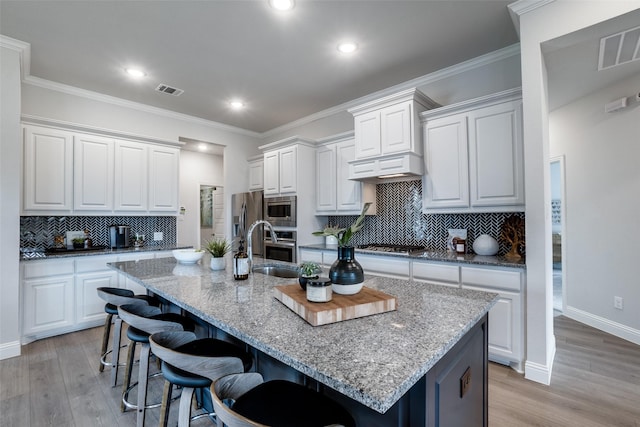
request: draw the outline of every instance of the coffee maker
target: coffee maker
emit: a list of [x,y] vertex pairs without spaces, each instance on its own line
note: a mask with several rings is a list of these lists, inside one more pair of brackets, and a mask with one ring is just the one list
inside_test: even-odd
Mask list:
[[110,225],[109,228],[109,236],[110,248],[126,248],[130,247],[130,226],[126,225]]

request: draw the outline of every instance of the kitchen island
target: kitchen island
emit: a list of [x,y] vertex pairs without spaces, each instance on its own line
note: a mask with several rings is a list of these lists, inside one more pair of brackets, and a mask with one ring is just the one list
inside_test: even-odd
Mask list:
[[211,327],[207,333],[216,336],[220,334],[245,343],[256,355],[256,369],[268,379],[283,378],[307,384],[341,402],[354,416],[359,426],[385,426],[487,425],[487,313],[495,302],[496,294],[382,277],[367,277],[364,285],[397,297],[398,309],[392,312],[316,327],[310,325],[274,298],[274,286],[295,283],[298,279],[286,279],[254,273],[246,281],[234,281],[230,266],[225,271],[211,271],[203,259],[203,265],[181,265],[171,258],[110,263],[110,267],[145,287],[152,293]]

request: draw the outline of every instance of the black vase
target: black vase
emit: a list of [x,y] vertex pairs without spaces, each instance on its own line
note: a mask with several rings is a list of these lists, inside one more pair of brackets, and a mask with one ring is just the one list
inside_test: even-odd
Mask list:
[[329,271],[329,277],[332,283],[346,285],[362,283],[364,280],[364,274],[361,265],[355,260],[354,253],[354,247],[338,247],[338,258],[332,265]]

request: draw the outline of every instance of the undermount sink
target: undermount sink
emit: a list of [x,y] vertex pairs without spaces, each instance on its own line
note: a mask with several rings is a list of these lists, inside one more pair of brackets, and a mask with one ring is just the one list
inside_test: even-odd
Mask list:
[[276,266],[272,265],[260,265],[252,268],[252,272],[272,276],[283,278],[297,278],[299,274],[298,273],[298,269],[294,267],[283,266],[281,265]]

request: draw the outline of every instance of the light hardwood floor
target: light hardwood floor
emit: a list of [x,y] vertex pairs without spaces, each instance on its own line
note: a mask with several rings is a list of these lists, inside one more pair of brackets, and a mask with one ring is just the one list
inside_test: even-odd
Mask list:
[[[640,347],[561,316],[554,319],[557,348],[551,385],[547,386],[528,381],[509,368],[491,363],[489,369],[489,423],[491,427],[550,426],[566,427],[575,426],[627,426],[640,427]],[[135,426],[135,413],[131,410],[123,414],[119,412],[120,387],[109,387],[109,372],[98,373],[97,364],[102,328],[97,328],[34,342],[24,347],[22,356],[0,361],[0,426]],[[157,425],[159,409],[153,409],[148,411],[146,426]],[[162,381],[152,382],[152,399],[158,399]],[[177,402],[173,403],[170,425],[176,425]],[[203,419],[191,424],[195,426],[212,425],[208,420]]]

